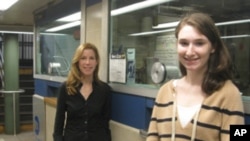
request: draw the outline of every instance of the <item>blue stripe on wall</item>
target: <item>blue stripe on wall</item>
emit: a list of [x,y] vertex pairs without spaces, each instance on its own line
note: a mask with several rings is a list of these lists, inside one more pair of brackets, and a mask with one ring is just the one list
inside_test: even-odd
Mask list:
[[[134,95],[116,92],[112,92],[112,120],[116,121],[121,123],[138,129],[142,129],[147,130],[148,126],[151,116],[152,110],[154,103],[154,99],[150,98],[142,97]],[[38,79],[35,79],[35,94],[37,94],[45,97],[50,96],[56,96],[56,95],[58,88],[61,84],[62,83],[50,81]],[[250,124],[250,114],[245,114],[245,120],[246,124]]]
[[57,96],[57,91],[61,84],[60,82],[48,81],[46,80],[36,79],[34,80],[35,82],[35,94],[36,94],[46,97]]
[[48,92],[47,94],[47,81],[42,80],[38,79],[34,79],[35,90],[35,94],[37,94],[43,96],[47,96]]
[[147,129],[149,120],[149,112],[151,113],[151,111],[149,111],[148,110],[146,106],[147,98],[133,95],[115,92],[114,92],[112,96],[112,120],[122,123],[126,125],[131,126],[135,128],[142,129]]

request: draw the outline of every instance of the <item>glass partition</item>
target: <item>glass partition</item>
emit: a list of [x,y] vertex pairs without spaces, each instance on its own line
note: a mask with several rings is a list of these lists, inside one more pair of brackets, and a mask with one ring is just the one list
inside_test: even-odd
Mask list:
[[165,82],[171,79],[180,77],[180,73],[178,67],[178,62],[175,44],[176,40],[174,36],[174,30],[181,16],[187,12],[200,11],[210,14],[221,32],[221,38],[223,39],[229,50],[233,61],[235,70],[234,75],[238,86],[243,95],[250,95],[250,42],[250,14],[248,9],[250,8],[250,1],[246,0],[239,1],[231,0],[207,0],[203,1],[197,0],[128,0],[110,0],[110,42],[109,65],[109,82],[115,84],[117,83],[125,86],[129,86],[141,88],[158,88]]
[[80,42],[80,13],[81,12],[73,13],[73,15],[77,18],[66,19],[62,19],[63,17],[58,19],[54,19],[54,20],[46,24],[41,26],[37,26],[36,29],[37,32],[36,37],[37,41],[36,42],[37,49],[36,54],[36,74],[48,75],[53,76],[60,76],[64,77],[67,75],[70,68],[71,60],[76,48],[79,46]]

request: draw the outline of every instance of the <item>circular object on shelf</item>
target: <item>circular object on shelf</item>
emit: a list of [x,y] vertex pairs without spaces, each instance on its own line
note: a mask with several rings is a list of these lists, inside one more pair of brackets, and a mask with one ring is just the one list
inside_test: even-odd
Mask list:
[[164,64],[160,62],[156,62],[152,65],[151,72],[151,78],[153,82],[157,84],[161,83],[165,80],[166,74],[166,68]]

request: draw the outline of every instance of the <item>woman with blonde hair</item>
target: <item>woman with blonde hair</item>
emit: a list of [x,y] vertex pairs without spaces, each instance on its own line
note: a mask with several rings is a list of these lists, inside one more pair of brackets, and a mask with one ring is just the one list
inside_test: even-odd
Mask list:
[[100,62],[100,58],[97,47],[90,43],[86,43],[80,45],[76,50],[72,60],[71,68],[68,74],[67,80],[64,82],[60,88],[58,97],[54,129],[53,138],[54,136],[54,141],[111,141],[111,135],[109,127],[109,122],[111,114],[111,89],[108,84],[100,80],[98,76],[99,66]]

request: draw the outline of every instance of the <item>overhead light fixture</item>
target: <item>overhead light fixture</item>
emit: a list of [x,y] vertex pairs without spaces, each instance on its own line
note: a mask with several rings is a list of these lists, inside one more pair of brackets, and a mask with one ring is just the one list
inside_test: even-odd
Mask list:
[[177,22],[172,22],[160,24],[156,25],[158,26],[154,26],[151,28],[156,29],[169,28],[171,28],[176,27],[179,23],[179,21],[175,21]]
[[[156,25],[158,26],[154,26],[151,28],[156,29],[171,28],[176,27],[178,25],[179,21],[175,21],[177,22],[172,22],[160,24]],[[225,22],[215,23],[216,26],[230,25],[234,24],[249,23],[250,23],[250,19],[247,19],[243,20],[229,21]]]
[[79,26],[81,23],[81,21],[77,21],[69,23],[66,24],[51,28],[46,30],[48,32],[54,32],[59,31],[65,29],[71,28],[72,27]]
[[230,21],[218,23],[214,24],[217,26],[229,25],[234,24],[248,23],[250,22],[250,19],[244,19],[246,20],[242,20]]
[[33,34],[33,32],[28,32],[14,31],[0,31],[0,33],[4,33],[13,34]]
[[81,12],[78,12],[74,13],[70,15],[63,17],[55,21],[69,22],[76,21],[77,21],[81,19]]
[[[32,34],[33,36],[34,32],[25,32],[21,31],[23,32],[19,31],[1,31],[0,29],[0,33],[1,33],[5,34],[3,33],[10,34]],[[55,33],[41,33],[39,34],[46,35],[65,35],[67,34]]]
[[237,35],[227,36],[223,36],[220,38],[224,39],[237,38],[243,38],[250,37],[250,35],[248,34],[243,34],[241,35]]
[[111,11],[111,16],[115,16],[131,12],[142,9],[150,7],[161,4],[172,1],[175,1],[173,0],[147,0],[145,1],[144,1],[133,4],[120,8],[116,9]]
[[58,33],[51,33],[45,32],[43,33],[39,33],[42,35],[50,35],[63,36],[67,35],[68,34]]
[[168,32],[172,32],[176,30],[173,28],[171,29],[162,30],[156,31],[151,31],[136,33],[131,34],[128,36],[145,36],[155,34],[163,33]]
[[0,5],[0,10],[2,11],[6,10],[16,3],[18,0],[1,0]]

